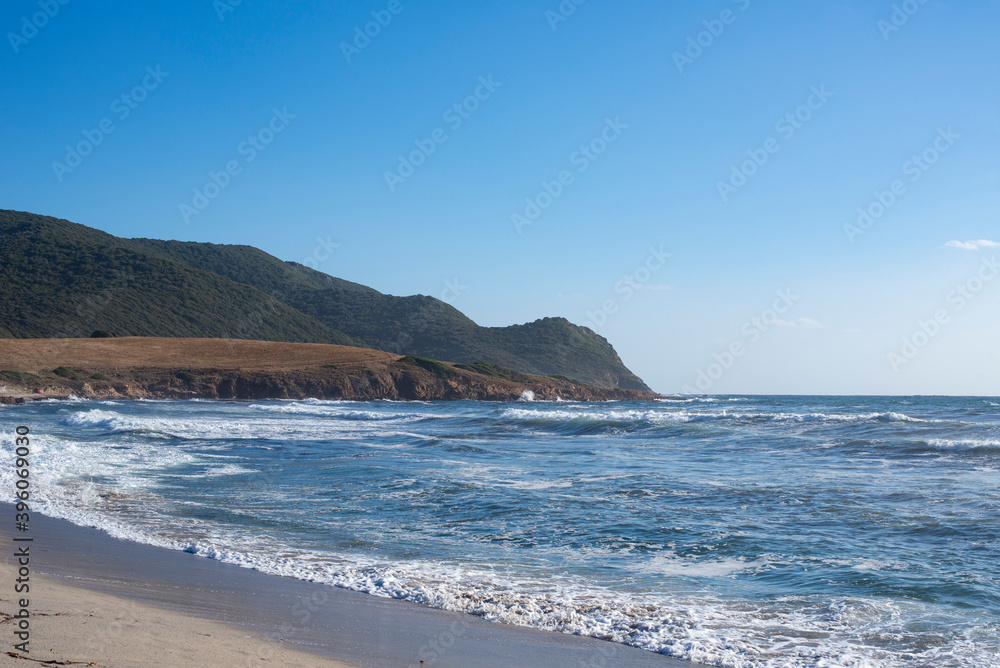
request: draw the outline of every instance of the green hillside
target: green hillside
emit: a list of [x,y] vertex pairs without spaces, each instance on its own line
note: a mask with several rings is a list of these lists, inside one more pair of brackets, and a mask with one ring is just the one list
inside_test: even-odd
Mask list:
[[86,336],[92,329],[108,329],[121,335],[194,336],[333,343],[371,347],[409,355],[467,363],[483,360],[522,372],[564,376],[592,384],[633,389],[649,389],[625,367],[607,340],[562,318],[547,318],[523,325],[498,328],[482,328],[453,307],[429,296],[395,297],[279,259],[253,247],[139,239],[121,239],[74,223],[26,213],[0,211],[0,258],[5,262],[0,278],[0,337]]
[[201,269],[214,272],[267,293],[317,320],[375,348],[399,353],[465,363],[484,360],[524,372],[545,375],[562,375],[596,385],[621,387],[627,389],[650,389],[625,367],[610,344],[591,330],[574,325],[564,318],[545,318],[528,324],[496,328],[481,327],[449,304],[429,296],[396,297],[383,294],[371,288],[332,277],[295,263],[284,262],[253,247],[141,239],[135,241],[151,251]]
[[350,345],[358,342],[301,313],[259,290],[145,251],[130,242],[87,227],[52,218],[0,210],[0,336],[11,338],[70,337],[88,336],[93,330],[105,329],[122,336],[146,336],[244,338],[279,341],[312,341]]

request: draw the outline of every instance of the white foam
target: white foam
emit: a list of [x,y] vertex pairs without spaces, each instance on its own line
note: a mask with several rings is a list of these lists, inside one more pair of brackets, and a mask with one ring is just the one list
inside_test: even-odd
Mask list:
[[568,480],[534,480],[530,481],[522,480],[512,480],[504,481],[496,481],[495,484],[515,489],[536,491],[541,490],[563,488],[569,488],[573,486],[573,482]]
[[325,419],[295,420],[282,419],[280,415],[265,415],[226,416],[194,414],[183,419],[129,415],[99,408],[73,412],[63,418],[62,423],[66,426],[102,429],[114,434],[126,434],[132,432],[142,432],[177,438],[198,440],[215,439],[235,440],[244,439],[295,440],[304,441],[325,440],[339,436],[351,438],[367,435],[376,437],[385,435],[385,427],[417,421],[426,416],[413,414],[373,420],[367,411],[353,411],[351,417],[360,419],[339,419],[334,415]]
[[[84,482],[75,487],[62,484],[47,488],[39,510],[87,526],[95,526],[116,537],[171,548],[268,573],[314,581],[372,594],[478,615],[488,620],[602,638],[689,660],[739,668],[796,668],[810,666],[908,666],[912,660],[935,658],[935,665],[988,666],[966,654],[961,665],[947,655],[925,656],[911,648],[906,653],[885,651],[873,662],[870,651],[856,645],[856,634],[907,636],[905,625],[931,613],[918,609],[902,614],[897,603],[877,600],[785,598],[767,601],[726,600],[704,594],[649,593],[628,595],[563,576],[537,580],[468,565],[412,560],[389,564],[355,554],[321,553],[301,550],[260,535],[250,535],[195,520],[186,521],[182,534],[175,527],[175,519],[156,512],[159,504],[139,490],[109,492],[109,488]],[[676,578],[730,577],[769,569],[769,561],[732,558],[700,560],[669,553],[653,556],[644,563],[644,571]],[[457,477],[494,478],[510,471],[496,466],[466,465]],[[850,565],[858,570],[893,568],[893,564],[862,560]],[[226,464],[214,469],[230,476],[247,470],[242,467]],[[592,560],[594,555],[575,556]]]
[[[927,648],[911,641],[913,627],[948,628],[939,609],[928,603],[855,598],[787,597],[764,601],[723,599],[706,593],[665,591],[628,594],[568,577],[535,578],[493,567],[414,560],[388,563],[359,554],[309,552],[268,537],[190,519],[181,525],[149,487],[145,473],[200,470],[205,478],[258,473],[236,462],[218,462],[227,455],[191,453],[184,442],[117,437],[117,446],[102,433],[90,439],[64,440],[44,435],[34,439],[39,511],[107,531],[113,536],[189,552],[268,573],[318,581],[355,590],[475,614],[491,620],[604,638],[694,661],[737,668],[898,667],[915,665],[997,667],[979,640],[964,648],[957,639]],[[432,438],[396,428],[387,419],[424,419],[422,413],[369,411],[335,402],[311,404],[321,410],[354,412],[351,419],[322,414],[308,420],[290,419],[275,411],[237,404],[227,415],[192,412],[183,418],[129,416],[106,401],[97,408],[66,410],[63,420],[76,437],[93,429],[122,433],[130,431],[161,431],[189,439],[294,438]],[[659,409],[651,410],[563,405],[559,407],[507,407],[501,416],[514,420],[594,420],[666,422],[745,419],[768,414]],[[735,558],[691,559],[668,552],[649,557],[639,569],[673,578],[718,578],[765,571],[775,562],[769,557],[751,561]],[[468,463],[457,459],[441,462],[455,479],[471,485],[533,490],[573,486],[569,480],[525,480],[526,472],[515,467]],[[897,570],[899,563],[857,558],[843,565],[858,571]],[[782,413],[784,421],[838,421],[836,413]],[[914,421],[897,413],[868,413],[855,419]],[[862,646],[859,637],[894,639],[891,649]],[[994,447],[995,440],[939,441],[944,450],[973,443]],[[0,467],[0,488],[9,489],[13,479],[9,467]],[[392,494],[409,495],[415,479],[407,477]],[[5,430],[0,452],[9,454],[13,430]],[[578,477],[577,483],[624,477],[610,473],[607,477]],[[406,447],[377,443],[371,447]]]
[[442,417],[438,414],[425,412],[401,412],[395,409],[391,412],[358,409],[353,405],[346,402],[336,401],[305,400],[301,401],[268,404],[249,404],[248,409],[255,412],[277,414],[301,415],[334,418],[345,420],[407,422],[430,419],[438,419]]
[[669,412],[658,410],[644,410],[634,409],[618,410],[612,409],[596,410],[588,406],[580,406],[575,408],[554,410],[519,408],[508,408],[503,411],[502,417],[515,420],[532,421],[568,421],[577,420],[627,422],[652,421],[686,421],[690,420],[690,414],[684,411],[674,412]]
[[214,478],[259,473],[259,470],[245,467],[235,464],[227,464],[220,466],[208,468],[202,475],[202,477]]
[[667,555],[656,555],[647,560],[638,570],[645,573],[696,578],[711,577],[723,577],[760,569],[769,565],[766,560],[747,561],[741,558],[733,558],[710,561],[699,561],[680,558],[674,554]]
[[756,412],[739,412],[726,409],[719,411],[688,409],[667,410],[667,406],[650,410],[633,409],[619,410],[598,410],[590,406],[581,406],[576,410],[553,410],[518,408],[509,408],[503,411],[503,417],[516,420],[540,420],[567,421],[579,419],[627,422],[675,422],[680,423],[702,421],[734,421],[785,422],[811,422],[856,423],[885,421],[912,422],[938,422],[935,420],[926,420],[894,412],[875,412],[855,414],[839,413],[804,413],[784,412],[778,413]]
[[[913,643],[905,651],[877,650],[857,644],[857,634],[909,637],[907,623],[933,612],[915,601],[904,614],[899,603],[874,599],[784,597],[769,601],[726,600],[702,594],[629,596],[560,576],[543,581],[513,578],[472,566],[420,561],[387,564],[350,555],[309,553],[280,545],[269,545],[266,550],[243,551],[240,537],[219,536],[187,541],[148,541],[166,543],[191,553],[265,572],[338,586],[382,597],[401,599],[448,610],[465,612],[493,621],[606,639],[697,662],[739,668],[787,668],[813,666],[900,667],[928,661],[934,665],[991,666],[989,656],[950,655],[939,647],[928,650]],[[700,565],[670,557],[664,560],[678,575],[724,576],[764,564],[725,559]],[[135,539],[139,534],[128,530],[121,537]]]
[[110,426],[120,417],[117,413],[95,409],[90,411],[74,413],[63,420],[64,424],[72,426]]
[[960,451],[984,449],[1000,449],[1000,440],[994,439],[930,439],[927,444],[932,448],[940,450],[953,450]]

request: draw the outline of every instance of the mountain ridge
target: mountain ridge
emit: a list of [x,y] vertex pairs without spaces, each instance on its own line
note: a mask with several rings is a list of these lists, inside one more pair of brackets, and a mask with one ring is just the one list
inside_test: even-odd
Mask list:
[[278,258],[252,246],[122,238],[65,220],[23,212],[0,210],[0,296],[0,338],[37,338],[87,335],[94,329],[108,329],[121,335],[226,338],[352,345],[467,364],[482,360],[528,374],[564,376],[597,386],[648,391],[648,386],[627,368],[606,338],[561,318],[541,318],[534,322],[504,327],[482,327],[450,305],[433,297],[421,295],[397,297]]

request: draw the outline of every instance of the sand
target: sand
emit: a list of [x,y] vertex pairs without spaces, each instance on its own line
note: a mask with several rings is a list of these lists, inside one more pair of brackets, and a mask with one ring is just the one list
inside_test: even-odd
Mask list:
[[[133,668],[140,666],[171,668],[251,666],[312,667],[344,667],[353,665],[300,651],[232,626],[85,589],[64,585],[52,579],[32,575],[29,596],[31,608],[29,653],[25,654],[14,649],[12,613],[16,612],[13,597],[7,591],[0,599],[0,628],[4,629],[0,662],[1,666],[66,665],[97,666],[103,668]],[[5,564],[0,567],[0,580],[13,583],[15,576],[13,566]]]
[[[561,668],[693,668],[694,664],[606,641],[485,621],[480,618],[290,578],[274,576],[178,551],[116,539],[101,531],[32,513],[31,547],[32,609],[31,659],[91,662],[97,666],[197,666],[205,668],[247,666],[345,666],[427,668]],[[4,544],[0,585],[0,612],[13,613],[13,506],[0,502],[0,544]],[[10,619],[0,623],[0,666],[29,666],[42,664],[7,656],[15,641]]]

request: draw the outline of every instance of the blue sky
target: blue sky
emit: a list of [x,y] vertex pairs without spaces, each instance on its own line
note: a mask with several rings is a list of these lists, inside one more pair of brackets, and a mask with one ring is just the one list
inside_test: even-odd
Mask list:
[[999,242],[1000,166],[1000,44],[994,37],[1000,9],[997,0],[854,1],[803,2],[746,0],[691,3],[516,0],[502,3],[406,0],[341,3],[210,0],[146,3],[15,0],[0,9],[5,44],[0,45],[0,130],[6,154],[0,166],[0,207],[58,216],[121,236],[249,244],[391,294],[455,295],[452,303],[482,325],[504,325],[558,315],[595,328],[653,388],[662,392],[1000,394],[1000,281],[990,263]]

